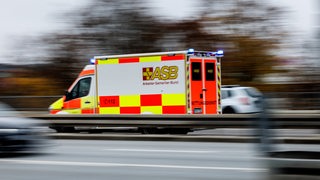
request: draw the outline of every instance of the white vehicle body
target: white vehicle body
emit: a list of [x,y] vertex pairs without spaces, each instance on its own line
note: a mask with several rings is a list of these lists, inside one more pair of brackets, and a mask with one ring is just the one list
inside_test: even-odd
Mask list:
[[49,109],[51,114],[153,114],[221,114],[220,76],[220,60],[223,55],[223,51],[211,52],[189,50],[187,51],[176,51],[152,53],[129,54],[105,56],[95,56],[92,60],[93,64],[86,66],[75,81],[70,87],[66,95],[51,105]]
[[222,102],[221,100],[223,114],[236,113],[256,113],[261,112],[262,103],[261,98],[262,98],[262,94],[256,89],[252,87],[234,86],[222,86]]

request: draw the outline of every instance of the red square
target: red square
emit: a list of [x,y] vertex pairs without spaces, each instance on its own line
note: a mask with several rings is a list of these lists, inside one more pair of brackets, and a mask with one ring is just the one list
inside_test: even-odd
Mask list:
[[151,94],[149,95],[141,95],[140,98],[141,102],[141,106],[160,106],[162,105],[162,101],[161,94]]
[[99,97],[100,99],[100,107],[119,107],[119,96],[101,96]]

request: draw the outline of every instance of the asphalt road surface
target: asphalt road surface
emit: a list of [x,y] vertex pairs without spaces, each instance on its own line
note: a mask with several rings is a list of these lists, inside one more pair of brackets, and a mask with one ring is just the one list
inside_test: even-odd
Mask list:
[[95,141],[73,140],[54,140],[52,146],[45,149],[40,154],[32,155],[4,157],[0,158],[0,177],[4,180],[62,180],[66,179],[71,180],[93,179],[124,180],[159,180],[183,180],[220,179],[255,180],[260,179],[266,170],[260,160],[254,144],[236,143],[209,143],[187,142],[139,141]]

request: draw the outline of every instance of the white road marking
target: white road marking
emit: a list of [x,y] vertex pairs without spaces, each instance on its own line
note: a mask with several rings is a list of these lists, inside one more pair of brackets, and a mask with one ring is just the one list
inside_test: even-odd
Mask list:
[[34,160],[4,159],[0,159],[0,162],[5,163],[27,164],[30,165],[45,165],[66,166],[74,166],[95,167],[135,167],[156,168],[162,168],[183,169],[195,169],[206,170],[225,170],[232,171],[253,172],[266,172],[267,170],[268,169],[260,168],[249,168],[243,167],[245,168],[237,167],[225,167],[203,166],[187,166],[181,165],[151,164],[137,164],[115,163],[111,163],[91,162],[87,162],[65,161],[52,161],[38,160]]
[[200,153],[198,154],[203,153],[216,153],[219,151],[207,151],[191,150],[177,150],[161,149],[162,150],[158,149],[103,149],[106,151],[119,151],[136,152],[160,152],[177,153]]

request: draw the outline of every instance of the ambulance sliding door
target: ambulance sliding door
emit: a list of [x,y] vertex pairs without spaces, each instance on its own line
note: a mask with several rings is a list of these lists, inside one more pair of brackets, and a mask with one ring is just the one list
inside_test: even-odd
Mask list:
[[218,114],[217,97],[218,97],[216,72],[217,72],[216,66],[217,60],[210,57],[190,57],[190,79],[191,101],[191,106],[192,114]]

